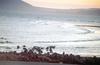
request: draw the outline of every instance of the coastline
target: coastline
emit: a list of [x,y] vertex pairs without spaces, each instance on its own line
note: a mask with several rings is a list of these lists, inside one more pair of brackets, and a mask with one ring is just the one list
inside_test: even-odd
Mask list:
[[0,62],[3,61],[12,61],[17,62],[15,61],[22,62],[30,62],[28,63],[32,62],[35,63],[33,62],[44,63],[49,63],[64,64],[74,64],[78,65],[77,64],[81,65],[85,65],[94,64],[92,65],[96,64],[100,64],[99,60],[100,62],[100,57],[95,57],[97,56],[91,57],[81,57],[80,55],[76,55],[70,54],[71,55],[65,54],[64,53],[62,54],[54,53],[50,54],[46,53],[48,54],[39,54],[28,52],[24,52],[26,51],[20,53],[12,52],[0,52]]
[[52,63],[45,63],[33,62],[28,62],[16,61],[0,61],[0,65],[79,65],[77,64],[64,64]]

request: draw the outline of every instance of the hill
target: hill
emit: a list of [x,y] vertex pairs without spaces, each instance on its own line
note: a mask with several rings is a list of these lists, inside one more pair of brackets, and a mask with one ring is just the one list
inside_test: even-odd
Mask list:
[[21,13],[28,14],[41,14],[46,15],[44,14],[48,15],[46,14],[53,15],[58,15],[56,14],[61,15],[100,15],[100,9],[95,8],[87,9],[52,9],[46,8],[36,7],[29,4],[21,0],[0,0],[0,13],[7,13],[5,12],[12,13],[16,13],[23,14]]

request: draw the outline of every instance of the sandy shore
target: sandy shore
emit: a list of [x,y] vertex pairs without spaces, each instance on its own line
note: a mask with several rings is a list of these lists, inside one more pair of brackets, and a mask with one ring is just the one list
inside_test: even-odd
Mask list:
[[61,64],[59,63],[60,64],[56,63],[44,63],[32,62],[25,62],[13,61],[0,61],[0,65],[77,65],[75,64]]

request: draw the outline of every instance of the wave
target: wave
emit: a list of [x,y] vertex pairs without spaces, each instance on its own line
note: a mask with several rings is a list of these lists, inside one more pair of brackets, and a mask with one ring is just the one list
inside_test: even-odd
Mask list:
[[[88,39],[88,40],[68,40],[68,41],[33,41],[33,42],[31,42],[31,43],[68,43],[68,42],[92,42],[92,41],[100,41],[100,39]],[[0,41],[0,44],[12,44],[13,43],[14,44],[14,43],[25,43],[25,42],[10,42],[10,41]],[[29,43],[30,43],[30,42]]]
[[6,41],[0,41],[0,44],[10,44],[14,42]]
[[100,39],[90,39],[88,40],[75,40],[63,41],[35,41],[32,43],[59,43],[72,42],[83,42],[96,41],[100,41]]
[[[91,49],[92,48],[97,49],[95,48],[100,48],[100,47],[74,47],[77,48],[83,48],[81,49],[86,48],[90,48]],[[69,47],[68,46],[68,48],[69,48]]]
[[94,33],[94,32],[88,29],[81,28],[79,28],[85,32],[77,33],[80,34],[85,34]]
[[84,27],[93,27],[100,28],[100,26],[94,25],[77,25],[75,26]]

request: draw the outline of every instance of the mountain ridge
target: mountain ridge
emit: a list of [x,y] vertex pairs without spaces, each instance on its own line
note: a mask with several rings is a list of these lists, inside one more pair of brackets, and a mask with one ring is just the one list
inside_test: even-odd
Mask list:
[[40,14],[74,14],[77,15],[75,14],[87,15],[85,14],[94,15],[100,15],[100,8],[95,8],[81,9],[57,9],[45,8],[33,6],[21,0],[0,0],[0,12],[9,12],[14,13],[12,12],[16,13],[14,12],[20,13],[24,13],[37,14],[35,13]]

